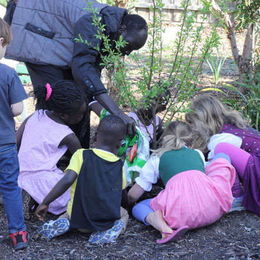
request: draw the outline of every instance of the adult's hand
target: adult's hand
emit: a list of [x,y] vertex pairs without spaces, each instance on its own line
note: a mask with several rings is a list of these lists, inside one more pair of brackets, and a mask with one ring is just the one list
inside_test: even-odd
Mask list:
[[124,121],[127,127],[127,135],[131,136],[131,137],[135,135],[136,131],[136,125],[134,119],[128,116],[124,113],[123,112],[119,114],[116,115],[118,116]]
[[136,132],[135,123],[134,119],[133,119],[129,117],[122,111],[119,108],[109,95],[105,93],[102,94],[98,95],[95,97],[98,102],[106,109],[112,114],[117,116],[121,118],[124,121],[127,126],[127,134],[131,136],[133,136]]

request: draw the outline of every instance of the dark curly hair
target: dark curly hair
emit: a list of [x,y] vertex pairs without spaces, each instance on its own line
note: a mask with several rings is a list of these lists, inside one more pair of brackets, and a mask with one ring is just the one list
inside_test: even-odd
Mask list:
[[50,110],[58,113],[71,114],[77,112],[85,101],[83,93],[81,89],[75,82],[66,80],[62,80],[57,82],[51,86],[52,92],[48,100],[46,102],[47,88],[44,86],[37,86],[34,90],[34,95],[37,100],[37,107],[44,109]]

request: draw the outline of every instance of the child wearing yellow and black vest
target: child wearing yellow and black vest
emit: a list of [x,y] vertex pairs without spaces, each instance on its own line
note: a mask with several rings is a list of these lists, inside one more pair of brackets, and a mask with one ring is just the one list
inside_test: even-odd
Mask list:
[[110,115],[101,120],[97,130],[96,148],[90,149],[79,149],[72,157],[69,165],[66,170],[66,174],[56,185],[45,198],[36,210],[36,214],[40,220],[44,220],[49,204],[71,187],[71,199],[68,205],[66,214],[54,221],[49,221],[42,226],[39,231],[40,235],[48,239],[58,236],[65,233],[70,229],[77,229],[81,231],[92,233],[89,239],[89,243],[107,243],[115,241],[120,234],[125,230],[128,218],[127,212],[121,207],[122,189],[126,184],[122,171],[123,162],[116,156],[117,152],[126,133],[126,127],[123,121],[119,117]]

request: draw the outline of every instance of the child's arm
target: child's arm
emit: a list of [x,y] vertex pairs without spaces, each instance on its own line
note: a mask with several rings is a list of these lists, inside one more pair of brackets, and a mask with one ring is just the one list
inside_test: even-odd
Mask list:
[[17,146],[17,150],[19,151],[22,139],[23,134],[25,127],[26,123],[31,116],[27,117],[29,118],[26,118],[18,129],[16,135]]
[[135,180],[136,184],[130,189],[128,193],[128,197],[129,203],[133,203],[137,201],[145,191],[151,191],[152,187],[152,184],[156,183],[159,177],[159,161],[160,161],[159,157],[155,156],[151,156],[150,158],[142,169],[139,176]]
[[82,148],[82,147],[78,138],[74,133],[72,133],[70,134],[63,139],[60,144],[59,147],[65,145],[68,147],[69,151],[73,154],[79,149]]
[[15,117],[21,114],[23,111],[24,105],[23,107],[23,103],[22,101],[11,105],[11,110],[14,117]]
[[35,213],[39,220],[44,221],[44,219],[48,210],[49,204],[52,202],[64,193],[73,183],[76,179],[78,175],[77,173],[71,170],[67,170],[65,175],[64,176],[53,188],[45,198],[42,202],[37,208]]

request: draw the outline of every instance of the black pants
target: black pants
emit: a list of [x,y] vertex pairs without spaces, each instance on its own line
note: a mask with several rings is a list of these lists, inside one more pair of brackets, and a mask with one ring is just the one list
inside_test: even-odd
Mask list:
[[[26,63],[26,66],[30,75],[32,82],[33,86],[40,86],[44,87],[46,83],[50,83],[51,85],[55,83],[60,80],[73,80],[73,78],[72,73],[70,69],[64,69],[56,66],[50,65],[43,65],[28,63]],[[70,125],[70,127],[75,133],[79,139],[83,148],[89,148],[90,136],[90,113],[88,108],[84,117],[81,121],[81,122],[76,125]],[[37,103],[36,105],[36,109],[41,109]],[[86,101],[88,105],[88,99],[86,94]]]

